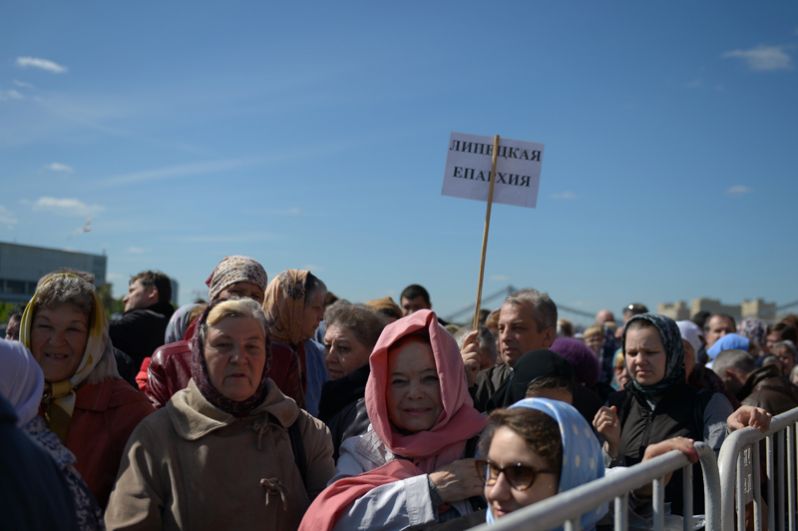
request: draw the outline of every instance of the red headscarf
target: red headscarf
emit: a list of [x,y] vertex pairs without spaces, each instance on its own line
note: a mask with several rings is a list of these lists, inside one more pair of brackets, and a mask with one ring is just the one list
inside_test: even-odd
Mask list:
[[[438,324],[436,316],[431,310],[420,310],[385,327],[370,357],[371,372],[366,386],[365,399],[368,415],[375,433],[397,459],[358,476],[338,480],[322,492],[311,505],[301,523],[299,531],[319,531],[332,529],[339,515],[358,498],[380,485],[430,472],[463,457],[467,440],[481,433],[486,423],[485,417],[476,410],[469,394],[465,370],[459,348],[450,334]],[[388,367],[389,350],[404,337],[422,330],[428,331],[441,389],[442,411],[434,426],[428,430],[406,435],[401,434],[393,428],[388,415],[386,393],[390,386]]]

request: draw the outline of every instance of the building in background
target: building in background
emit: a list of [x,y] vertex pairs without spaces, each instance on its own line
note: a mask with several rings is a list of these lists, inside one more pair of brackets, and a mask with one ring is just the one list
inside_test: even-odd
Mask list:
[[17,244],[0,242],[0,302],[5,302],[17,304],[27,302],[33,294],[38,280],[45,274],[63,268],[76,269],[88,272],[94,275],[97,287],[106,285],[107,257],[102,255]]
[[718,299],[702,298],[695,298],[689,306],[685,301],[677,301],[673,303],[660,303],[657,308],[658,313],[676,320],[684,320],[689,319],[697,313],[704,311],[731,315],[734,319],[738,321],[744,318],[756,318],[771,323],[776,321],[777,304],[769,303],[760,298],[747,300],[743,300],[740,304],[723,304]]

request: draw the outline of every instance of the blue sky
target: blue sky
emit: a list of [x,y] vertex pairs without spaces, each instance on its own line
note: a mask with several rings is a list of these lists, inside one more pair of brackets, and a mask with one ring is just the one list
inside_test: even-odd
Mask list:
[[128,275],[154,267],[178,278],[181,303],[204,291],[203,281],[219,259],[228,254],[247,254],[260,260],[271,276],[287,268],[311,268],[338,294],[356,302],[399,293],[406,284],[419,281],[431,290],[434,306],[444,315],[474,301],[485,204],[439,194],[450,131],[543,142],[545,149],[537,209],[497,205],[493,212],[484,291],[487,295],[509,284],[546,290],[561,304],[593,311],[606,306],[616,311],[632,300],[649,304],[708,295],[730,303],[754,296],[784,304],[798,299],[795,286],[798,125],[798,5],[794,2],[475,2],[305,2],[290,6],[257,2],[46,2],[5,0],[0,8],[0,240],[107,254],[115,296],[125,292]]

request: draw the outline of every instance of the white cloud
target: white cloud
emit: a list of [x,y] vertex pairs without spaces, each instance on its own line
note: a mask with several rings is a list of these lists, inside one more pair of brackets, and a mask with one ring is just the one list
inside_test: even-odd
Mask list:
[[147,252],[144,248],[133,246],[131,246],[125,251],[129,254],[143,254]]
[[113,176],[102,180],[102,184],[109,186],[130,184],[191,176],[196,175],[218,172],[224,172],[239,168],[250,163],[251,161],[240,159],[231,159],[176,165]]
[[104,207],[97,205],[89,205],[77,199],[71,198],[57,198],[44,196],[37,199],[33,204],[33,209],[37,211],[45,211],[67,216],[86,217],[90,217],[95,214],[104,210]]
[[39,69],[56,74],[61,74],[67,72],[67,68],[53,61],[46,59],[26,56],[24,57],[18,57],[16,61],[17,66],[24,68],[34,68]]
[[701,88],[705,85],[704,84],[703,80],[700,78],[695,78],[685,83],[686,88],[696,89]]
[[492,274],[494,275],[490,275],[489,279],[492,281],[497,282],[506,282],[510,280],[512,278],[508,275],[502,274]]
[[727,189],[725,193],[731,196],[740,196],[748,194],[752,191],[750,187],[743,185],[734,185]]
[[0,91],[0,101],[20,100],[25,97],[18,91],[14,89],[10,89],[8,90],[4,90]]
[[552,198],[566,200],[572,200],[577,198],[575,197],[577,197],[575,193],[571,191],[562,191],[564,192],[560,192],[553,194],[552,193]]
[[55,172],[72,173],[74,168],[66,164],[57,162],[50,163],[52,164],[47,165],[47,169]]
[[11,227],[17,224],[18,220],[14,214],[4,206],[0,205],[0,224],[10,228]]
[[32,84],[15,79],[14,78],[13,83],[13,84],[21,88],[30,89],[35,88]]
[[787,70],[792,68],[791,59],[783,47],[777,46],[772,46],[760,45],[747,50],[732,50],[724,53],[722,57],[741,59],[751,70],[760,71]]

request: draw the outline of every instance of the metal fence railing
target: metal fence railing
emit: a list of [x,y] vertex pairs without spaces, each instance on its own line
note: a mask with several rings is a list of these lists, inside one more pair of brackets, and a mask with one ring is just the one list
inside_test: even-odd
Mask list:
[[[763,512],[762,487],[766,486],[768,531],[796,530],[796,469],[798,453],[798,439],[795,434],[798,423],[798,407],[772,418],[769,430],[763,433],[753,428],[741,429],[728,436],[722,445],[718,460],[720,479],[725,494],[721,499],[721,522],[724,531],[733,531],[737,522],[737,529],[745,529],[746,505],[750,508],[749,514],[753,520],[755,531],[763,530]],[[763,469],[760,457],[763,439],[765,458],[764,470],[766,483],[761,482]]]
[[[664,477],[678,470],[683,470],[684,513],[684,531],[692,530],[693,489],[692,472],[693,466],[683,454],[677,451],[672,451],[646,462],[616,472],[506,515],[490,527],[484,525],[473,529],[480,531],[543,530],[563,526],[566,531],[580,531],[580,516],[604,504],[614,501],[614,530],[628,530],[628,501],[631,492],[648,485],[652,486],[653,530],[663,530],[665,520]],[[701,441],[694,445],[699,453],[704,483],[704,494],[706,518],[705,527],[706,531],[716,531],[721,528],[720,505],[716,502],[721,499],[720,484],[716,459],[713,450]]]

